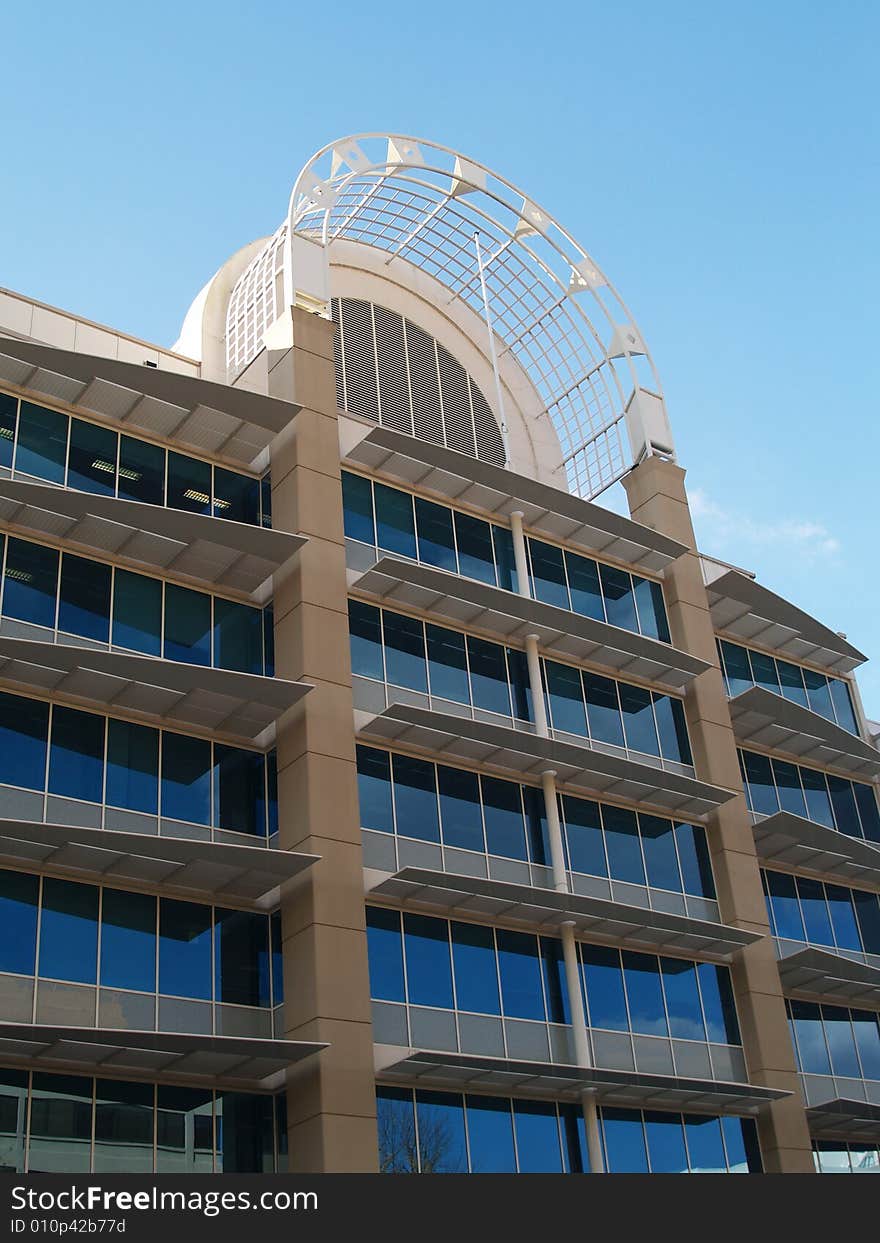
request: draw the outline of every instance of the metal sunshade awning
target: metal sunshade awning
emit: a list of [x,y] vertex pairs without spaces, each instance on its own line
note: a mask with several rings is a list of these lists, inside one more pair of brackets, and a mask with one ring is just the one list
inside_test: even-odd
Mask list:
[[880,847],[787,812],[779,812],[754,824],[753,829],[757,854],[762,863],[777,863],[791,868],[807,870],[826,879],[848,883],[854,881],[880,886]]
[[521,776],[539,777],[546,770],[553,769],[563,784],[646,804],[683,816],[701,817],[736,796],[734,792],[639,761],[602,752],[583,746],[541,737],[521,729],[488,723],[395,702],[378,715],[356,712],[356,729],[362,738],[407,744],[435,754],[469,760]]
[[0,521],[24,536],[49,536],[75,545],[80,549],[125,560],[155,571],[172,572],[217,587],[251,594],[307,541],[304,536],[206,515],[54,487],[50,485],[3,479],[0,483]]
[[[706,582],[713,624],[715,628],[745,642],[755,642],[795,661],[808,661],[833,673],[847,673],[868,659],[859,650],[831,629],[746,575],[731,568]],[[703,558],[704,577],[718,569],[716,564]]]
[[387,603],[401,604],[473,628],[479,628],[510,641],[523,641],[528,634],[537,634],[539,643],[550,656],[556,654],[583,662],[590,662],[616,673],[632,675],[678,691],[708,667],[707,663],[667,644],[582,615],[445,571],[387,555],[353,581],[352,589]]
[[562,1101],[578,1101],[584,1092],[593,1092],[602,1104],[752,1116],[774,1101],[791,1096],[790,1092],[755,1085],[691,1079],[601,1068],[588,1068],[559,1064],[519,1061],[481,1056],[419,1050],[387,1065],[377,1067],[377,1077],[390,1083],[464,1091],[473,1089]]
[[780,958],[777,964],[785,996],[801,997],[859,1007],[880,1009],[880,970],[830,951],[809,947]]
[[308,684],[159,659],[63,644],[0,637],[0,680],[5,684],[63,694],[100,709],[120,708],[180,726],[193,726],[253,740],[312,689]]
[[271,909],[280,884],[297,876],[317,862],[319,856],[257,846],[231,844],[111,830],[5,819],[0,821],[0,859],[4,864],[23,865],[97,882],[127,882],[157,890],[167,895],[233,904],[261,911]]
[[46,1070],[68,1070],[89,1074],[123,1074],[223,1088],[266,1091],[277,1085],[271,1081],[282,1076],[287,1067],[327,1048],[326,1043],[208,1035],[0,1022],[0,1056],[4,1063]]
[[880,1105],[846,1098],[836,1098],[807,1108],[806,1113],[810,1133],[818,1138],[833,1137],[853,1142],[867,1141],[875,1145],[880,1141]]
[[836,768],[869,780],[880,773],[880,752],[870,744],[820,715],[762,687],[755,686],[741,692],[728,702],[736,740],[745,745],[752,744],[783,752],[797,758]]
[[344,453],[344,459],[401,482],[506,519],[514,510],[523,512],[523,522],[530,532],[646,570],[658,572],[687,551],[686,546],[645,526],[570,493],[447,448],[383,427],[376,427]]
[[712,961],[727,962],[745,946],[761,939],[761,935],[716,923],[597,898],[564,893],[517,884],[408,866],[374,886],[367,896],[391,899],[405,908],[420,908],[443,911],[447,916],[468,915],[492,921],[499,920],[543,931],[556,931],[563,922],[573,922],[577,934],[613,944],[636,945],[655,951],[696,955]]
[[0,336],[0,378],[39,397],[56,400],[110,421],[122,430],[139,430],[201,453],[215,455],[248,467],[296,415],[300,407],[290,402],[176,372],[61,349],[48,345]]

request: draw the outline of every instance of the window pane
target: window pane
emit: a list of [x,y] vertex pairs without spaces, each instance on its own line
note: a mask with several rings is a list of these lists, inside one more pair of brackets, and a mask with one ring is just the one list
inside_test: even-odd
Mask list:
[[715,897],[715,887],[705,830],[700,826],[695,826],[685,823],[680,823],[675,826],[675,833],[683,879],[685,893],[713,898]]
[[775,660],[771,657],[756,651],[750,651],[750,655],[752,670],[756,685],[773,693],[780,694],[780,687]]
[[860,833],[858,815],[851,781],[827,773],[827,780],[835,822],[839,831],[858,837]]
[[159,1173],[211,1173],[213,1168],[214,1127],[213,1118],[213,1091],[158,1084],[157,1089],[157,1145],[156,1168]]
[[543,1020],[545,1016],[537,938],[530,934],[498,929],[497,934],[498,953],[502,995],[505,1015],[509,1017]]
[[622,957],[626,990],[632,1031],[647,1035],[669,1035],[663,1003],[658,959],[653,955],[624,951]]
[[653,699],[661,750],[664,759],[688,765],[692,764],[692,757],[682,701],[667,696],[654,693]]
[[510,530],[492,523],[492,532],[496,565],[498,574],[498,585],[504,589],[517,592],[519,588],[512,534]]
[[152,1084],[105,1080],[98,1078],[96,1082],[94,1171],[114,1173],[152,1173],[153,1165],[154,1088]]
[[419,1164],[421,1173],[468,1173],[463,1104],[463,1098],[457,1094],[423,1091],[417,1091],[415,1095],[418,1126]]
[[514,1120],[519,1173],[562,1173],[559,1127],[555,1106],[549,1102],[514,1100]]
[[342,483],[344,514],[344,532],[346,537],[373,545],[375,544],[375,531],[373,515],[371,482],[367,478],[342,471]]
[[546,603],[565,609],[569,608],[569,603],[562,549],[530,538],[528,544],[531,562],[532,584],[535,598]]
[[639,813],[639,822],[648,884],[658,888],[681,892],[682,887],[676,854],[674,830],[672,822],[663,818]]
[[510,648],[505,648],[514,716],[519,720],[530,723],[534,720],[532,706],[532,699],[526,655],[524,651]]
[[101,915],[100,982],[102,986],[151,992],[156,990],[156,950],[157,900],[153,896],[104,888]]
[[0,466],[11,470],[13,462],[13,456],[18,405],[18,399],[8,394],[0,393]]
[[778,796],[775,785],[769,759],[764,756],[749,752],[740,752],[744,768],[745,779],[752,809],[757,813],[771,815],[779,810]]
[[806,816],[806,806],[796,765],[773,759],[771,762],[782,810],[801,816]]
[[603,804],[602,813],[611,879],[644,885],[646,881],[640,843],[636,814],[629,810]]
[[548,1021],[559,1023],[570,1023],[571,1019],[564,961],[561,942],[556,938],[540,937],[540,955]]
[[68,487],[102,495],[115,495],[118,445],[118,432],[73,418],[71,425],[67,483]]
[[165,589],[164,657],[171,660],[206,666],[211,664],[211,597],[205,593],[195,591],[167,582]]
[[417,497],[415,503],[416,522],[418,535],[418,556],[421,561],[452,572],[457,572],[457,563],[454,539],[452,512],[448,508]]
[[118,477],[118,496],[123,499],[158,505],[165,505],[165,483],[166,449],[122,434],[120,446],[120,457]]
[[263,673],[263,649],[262,616],[259,609],[215,596],[213,603],[214,607],[214,663],[216,667],[258,675]]
[[582,671],[582,678],[589,722],[590,735],[593,740],[624,747],[624,740],[616,683],[612,680],[586,671]]
[[477,775],[471,772],[438,766],[438,783],[443,842],[448,846],[480,851],[485,849],[479,793],[479,784]]
[[162,898],[160,902],[159,992],[164,995],[210,1000],[212,995],[211,972],[211,937],[212,911],[210,906]]
[[860,818],[863,834],[866,840],[876,842],[880,841],[880,811],[875,793],[872,787],[861,782],[854,782],[853,787]]
[[218,1173],[272,1173],[274,1169],[273,1103],[271,1097],[246,1093],[224,1092],[217,1095],[218,1133]]
[[753,679],[747,650],[724,640],[720,640],[719,644],[730,697],[734,697],[753,685]]
[[383,611],[382,618],[385,650],[387,681],[391,684],[422,692],[427,692],[426,658],[424,625],[422,621],[410,617]]
[[807,707],[807,699],[801,669],[797,666],[780,659],[777,663],[777,670],[779,675],[781,693],[785,698],[802,706]]
[[603,1108],[601,1112],[605,1146],[606,1165],[609,1173],[648,1173],[648,1165],[644,1134],[641,1115],[638,1111]]
[[3,935],[0,939],[0,971],[25,975],[33,975],[35,968],[36,934],[39,878],[31,874],[0,870],[0,925],[3,929]]
[[797,877],[797,886],[802,908],[808,942],[819,945],[833,946],[834,942],[828,910],[823,886],[820,882],[803,877]]
[[662,586],[659,582],[640,578],[634,574],[633,581],[641,633],[667,643],[671,642],[665,607]]
[[156,656],[160,654],[160,646],[162,622],[162,582],[158,580],[117,568],[115,574],[113,601],[113,645]]
[[485,821],[487,850],[491,854],[523,860],[527,859],[520,788],[513,782],[482,776],[481,783]]
[[685,1114],[683,1118],[689,1155],[690,1169],[692,1173],[726,1173],[726,1162],[719,1118],[692,1114]]
[[533,786],[523,786],[522,791],[526,828],[531,861],[540,865],[551,866],[551,856],[549,835],[543,791]]
[[454,515],[454,522],[458,549],[459,571],[462,575],[482,581],[496,586],[496,579],[491,531],[490,525],[484,521],[456,511]]
[[389,833],[394,832],[391,786],[390,757],[387,752],[359,745],[356,747],[357,757],[358,789],[361,827]]
[[601,1029],[623,1031],[629,1029],[619,951],[610,947],[582,944],[580,948],[583,967],[583,973],[590,1026]]
[[103,792],[104,748],[105,718],[92,714],[55,705],[53,710],[49,770],[49,791],[54,794],[101,803]]
[[158,768],[159,734],[157,730],[111,718],[108,722],[106,799],[108,805],[155,815],[158,810]]
[[601,621],[605,621],[605,612],[597,562],[566,550],[565,559],[570,590],[571,607],[574,612]]
[[795,880],[791,875],[771,871],[764,874],[776,934],[779,938],[806,941],[800,908],[797,898]]
[[397,832],[402,835],[436,842],[440,840],[434,764],[407,756],[395,755],[393,761],[394,797],[396,816]]
[[412,1093],[408,1090],[379,1086],[376,1091],[377,1101],[377,1123],[379,1158],[379,1172],[395,1174],[418,1172],[416,1134]]
[[651,1173],[688,1173],[688,1166],[681,1117],[678,1113],[665,1113],[657,1111],[646,1111],[644,1115],[645,1125],[651,1169]]
[[660,960],[670,1031],[674,1038],[703,1041],[706,1036],[694,963],[662,956]]
[[272,503],[271,477],[268,472],[260,479],[261,521],[261,525],[265,528],[271,529],[272,525]]
[[263,914],[234,910],[217,910],[215,916],[215,999],[219,1002],[238,1005],[267,1007],[271,1004],[269,972],[269,919]]
[[416,544],[413,511],[413,497],[406,493],[376,482],[374,487],[377,540],[380,549],[416,559]]
[[497,1015],[501,1013],[500,1006],[495,947],[492,928],[457,922],[451,922],[451,928],[456,997],[458,1010]]
[[645,689],[621,682],[618,686],[627,748],[631,750],[657,756],[660,754],[656,726],[653,711],[651,693]]
[[841,886],[828,884],[825,887],[836,943],[839,948],[860,951],[862,946],[850,891]]
[[444,920],[404,913],[403,922],[409,1002],[413,1004],[453,1009],[451,968],[448,923]]
[[211,744],[205,740],[163,731],[162,738],[162,804],[161,813],[163,817],[206,825],[210,825],[211,765]]
[[255,525],[259,525],[260,505],[260,480],[215,466],[214,476],[213,510],[214,516]]
[[4,577],[3,614],[7,617],[54,629],[56,613],[56,599],[58,584],[59,555],[57,550],[9,537],[8,542]]
[[96,969],[98,922],[98,887],[47,877],[43,881],[43,892],[40,928],[39,973],[41,977],[87,984],[96,983]]
[[878,1026],[878,1015],[869,1011],[853,1010],[851,1014],[856,1041],[860,1058],[863,1077],[867,1079],[880,1080],[880,1026]]
[[107,565],[78,557],[65,552],[61,562],[61,579],[58,630],[105,643],[109,640],[111,580],[111,568]]
[[838,1076],[858,1078],[861,1074],[850,1017],[849,1011],[842,1007],[822,1005],[822,1014],[831,1061],[832,1073]]
[[[25,1070],[2,1069],[0,1073],[0,1170],[7,1173],[24,1171],[25,1163],[26,1114],[27,1108],[29,1075]],[[0,412],[2,412],[2,395],[0,395]]]
[[504,650],[501,646],[469,635],[467,641],[473,703],[476,708],[509,716],[511,712],[508,678]]
[[274,609],[272,604],[267,604],[262,611],[263,649],[263,663],[265,675],[271,677],[275,676],[274,622]]
[[384,680],[380,611],[376,608],[359,601],[350,599],[348,603],[351,658],[353,675],[373,678],[380,681]]
[[0,783],[40,790],[45,789],[49,705],[41,701],[0,693]]
[[550,709],[551,722],[554,729],[587,737],[587,729],[581,677],[577,669],[546,659],[543,663]]
[[592,801],[563,795],[562,804],[568,853],[569,866],[574,871],[593,876],[607,876],[608,872],[603,834],[600,821],[598,805]]
[[825,775],[820,772],[802,767],[799,771],[804,790],[808,818],[834,828],[834,822],[831,810]]
[[88,1172],[90,1167],[92,1119],[93,1080],[89,1078],[34,1072],[32,1079],[32,1099],[30,1115],[29,1172],[60,1173]]
[[15,465],[15,472],[28,474],[58,484],[64,484],[69,416],[21,400],[20,407]]
[[603,564],[599,566],[607,619],[610,624],[636,632],[638,628],[631,576],[625,571]]
[[169,507],[198,513],[211,514],[211,503],[212,481],[210,464],[169,450],[167,468],[167,503]]
[[873,954],[880,954],[880,900],[876,894],[861,890],[853,890],[853,896],[863,945],[865,952]]
[[430,690],[432,695],[465,704],[470,703],[470,697],[465,650],[465,640],[462,634],[428,623],[426,627],[427,651],[429,667]]
[[858,730],[849,690],[845,682],[837,678],[829,678],[829,688],[838,724],[852,733],[858,734]]
[[804,680],[810,709],[828,719],[834,721],[834,713],[827,679],[824,675],[809,669],[803,669]]
[[265,763],[263,755],[258,752],[216,744],[214,750],[214,823],[217,828],[263,837],[266,833],[265,812]]
[[697,970],[708,1036],[710,1041],[721,1043],[740,1044],[741,1042],[729,969],[708,963],[698,963]]
[[516,1169],[510,1108],[510,1101],[502,1098],[466,1096],[468,1134],[470,1146],[471,1169],[473,1173],[515,1173]]
[[756,1125],[753,1119],[724,1116],[721,1121],[727,1152],[728,1166],[731,1172],[754,1173],[762,1173],[763,1169],[757,1135]]
[[373,999],[398,1002],[405,1001],[401,929],[399,912],[383,908],[367,907],[366,916],[369,964],[370,994]]

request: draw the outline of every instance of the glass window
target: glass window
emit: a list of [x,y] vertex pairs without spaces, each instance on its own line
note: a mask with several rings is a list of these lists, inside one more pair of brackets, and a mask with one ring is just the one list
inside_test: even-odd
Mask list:
[[625,1031],[629,1028],[619,950],[599,945],[581,944],[580,948],[590,1027],[609,1030]]
[[850,891],[842,886],[827,884],[825,887],[836,943],[839,948],[860,951],[862,946]]
[[149,895],[104,888],[101,915],[100,984],[105,987],[153,992],[156,988],[156,955],[157,899]]
[[211,596],[167,582],[165,589],[164,657],[174,661],[207,666],[211,664]]
[[543,791],[533,786],[522,786],[522,793],[527,833],[529,844],[531,862],[550,867],[551,855],[546,813]]
[[4,870],[0,870],[0,925],[3,929],[3,935],[0,939],[0,972],[32,976],[35,969],[36,936],[39,878],[35,875]]
[[165,505],[165,486],[166,450],[157,445],[130,437],[122,434],[120,442],[118,481],[118,496],[123,499],[158,505]]
[[427,653],[431,695],[465,704],[470,703],[470,697],[464,635],[429,623],[426,626]]
[[468,1135],[470,1144],[471,1169],[473,1173],[516,1173],[516,1167],[510,1106],[508,1099],[470,1095],[466,1098]]
[[492,533],[498,577],[498,584],[501,588],[515,592],[519,592],[519,587],[512,533],[506,528],[492,523]]
[[603,805],[602,814],[611,879],[642,885],[646,882],[636,814],[629,810],[609,805]]
[[159,992],[165,995],[210,1000],[212,995],[211,976],[211,945],[212,911],[210,906],[195,903],[161,898],[159,912]]
[[562,795],[562,805],[569,865],[572,870],[588,875],[604,877],[608,874],[603,833],[601,827],[598,805],[594,801]]
[[453,1009],[452,982],[449,937],[449,926],[447,921],[404,912],[403,922],[409,1004],[438,1007]]
[[474,707],[484,710],[510,716],[511,708],[508,678],[504,649],[499,645],[469,635],[466,640],[470,670],[472,696]]
[[600,572],[607,619],[610,624],[638,633],[638,623],[630,573],[601,563]]
[[485,849],[479,791],[479,783],[477,774],[439,765],[437,771],[443,841],[446,846],[481,851]]
[[692,1173],[726,1173],[726,1160],[719,1118],[695,1114],[684,1114],[683,1119],[689,1156],[690,1169]]
[[265,811],[265,763],[262,753],[218,744],[214,746],[214,826],[227,830],[262,837],[266,834]]
[[111,568],[107,565],[64,553],[61,563],[60,598],[58,625],[60,631],[107,643],[109,639],[111,582]]
[[420,561],[453,572],[457,572],[457,562],[453,529],[452,511],[446,507],[417,497],[415,501],[416,524],[418,536],[418,556]]
[[570,1024],[571,1020],[565,972],[565,967],[561,942],[556,938],[540,937],[540,956],[545,993],[547,1016],[550,1022]]
[[514,1100],[513,1105],[519,1173],[563,1173],[561,1156],[559,1126],[555,1107],[552,1103],[540,1101]]
[[114,646],[158,656],[161,650],[162,608],[162,581],[117,568],[115,572],[113,599],[113,625],[112,642]]
[[489,927],[458,922],[451,922],[452,950],[455,978],[456,1002],[458,1009],[471,1012],[497,1015],[501,1013],[499,996],[498,977],[493,930]]
[[695,963],[661,956],[660,963],[671,1037],[682,1039],[702,1041],[706,1039],[695,967]]
[[625,746],[617,690],[617,685],[613,680],[582,670],[582,678],[589,722],[589,732],[593,740],[621,747]]
[[822,1074],[827,1075],[831,1073],[828,1054],[819,1006],[812,1003],[791,1001],[789,1007],[791,1024],[796,1038],[800,1069],[805,1073]]
[[672,822],[660,817],[639,813],[639,822],[648,883],[652,887],[680,892],[682,887],[676,852],[674,828]]
[[263,660],[265,676],[275,677],[274,621],[274,609],[272,604],[267,604],[262,611],[263,635]]
[[418,1127],[419,1167],[421,1173],[468,1173],[463,1104],[462,1096],[456,1094],[426,1091],[416,1091],[415,1096]]
[[527,859],[520,788],[517,784],[500,779],[480,776],[485,822],[487,849],[489,854],[523,860]]
[[413,497],[407,493],[376,483],[374,488],[377,540],[379,549],[416,559],[416,543],[413,510]]
[[862,1076],[867,1079],[880,1080],[880,1026],[878,1026],[878,1015],[873,1012],[855,1009],[850,1012],[861,1064]]
[[212,477],[210,464],[169,450],[167,466],[167,506],[177,509],[205,514],[211,514]]
[[622,961],[632,1030],[641,1034],[665,1036],[669,1034],[663,1002],[658,959],[654,956],[628,951],[622,951]]
[[801,768],[799,772],[803,786],[808,818],[834,828],[834,822],[831,809],[825,775],[812,769]]
[[260,480],[215,466],[214,471],[213,511],[214,516],[255,525],[259,525],[260,509]]
[[833,1074],[837,1076],[859,1078],[861,1073],[849,1011],[843,1007],[822,1005],[822,1015]]
[[58,484],[64,484],[69,419],[67,415],[21,400],[20,407],[15,464],[15,472],[34,476]]
[[261,524],[264,528],[272,528],[272,498],[271,479],[270,474],[266,473],[260,480]]
[[376,1091],[377,1101],[377,1125],[379,1156],[379,1173],[397,1174],[418,1172],[416,1134],[412,1094],[410,1090],[379,1086]]
[[581,615],[605,622],[605,611],[601,589],[597,562],[566,550],[565,559],[570,590],[571,609]]
[[777,694],[781,693],[775,660],[771,657],[756,651],[750,651],[750,657],[754,679],[757,686]]
[[387,752],[360,745],[356,746],[357,759],[358,789],[361,827],[368,829],[390,833],[394,832],[391,785],[390,756]]
[[852,890],[852,896],[854,901],[864,952],[874,954],[880,954],[880,900],[877,895],[863,890]]
[[765,756],[750,752],[739,752],[743,767],[745,780],[752,810],[770,816],[779,810],[778,796],[769,759]]
[[96,1079],[94,1172],[124,1173],[151,1173],[153,1168],[154,1089],[152,1084],[106,1080]]
[[793,764],[774,759],[771,763],[782,810],[802,817],[806,817],[806,807],[797,767]]
[[633,580],[641,633],[667,643],[671,643],[666,613],[662,587],[661,583],[634,575]]
[[[0,1074],[0,1169],[5,1173],[24,1171],[25,1162],[26,1115],[28,1094],[28,1072],[23,1070],[1,1069]],[[0,411],[2,411],[2,395],[0,395]]]
[[734,697],[753,686],[753,679],[749,659],[749,653],[746,649],[721,639],[719,643],[730,697]]
[[93,985],[96,979],[99,891],[97,887],[49,877],[43,879],[42,908],[40,926],[39,973],[41,977]]
[[627,747],[631,750],[657,756],[660,754],[651,693],[645,689],[621,682],[618,687]]
[[809,669],[802,669],[810,709],[833,722],[835,719],[831,696],[826,676]]
[[58,583],[59,553],[55,549],[9,537],[7,541],[3,596],[3,613],[6,617],[53,629],[56,623],[56,599]]
[[378,1000],[400,1002],[405,1001],[401,929],[399,912],[383,908],[368,906],[366,912],[370,986],[371,998]]
[[55,705],[53,709],[49,769],[49,791],[54,794],[94,802],[101,802],[103,797],[104,744],[105,718],[93,714]]
[[433,763],[402,755],[395,755],[393,759],[394,795],[397,830],[400,835],[436,842],[440,840],[435,770]]
[[381,630],[381,617],[379,609],[359,601],[350,599],[348,603],[350,642],[352,669],[354,675],[372,678],[380,681],[384,681],[384,673]]
[[853,787],[864,837],[867,840],[876,842],[880,841],[880,811],[875,793],[872,787],[860,782],[854,782]]
[[542,1020],[545,1016],[537,938],[530,934],[498,929],[497,936],[499,966],[504,1012],[507,1017]]
[[491,528],[488,523],[456,510],[454,520],[459,562],[459,572],[464,576],[482,581],[490,585],[496,585],[496,578]]
[[30,1172],[70,1174],[89,1171],[92,1130],[93,1079],[89,1078],[34,1072],[32,1079],[28,1159]]
[[279,1006],[284,1000],[283,973],[283,936],[281,915],[280,910],[272,912],[269,919],[271,952],[272,992],[272,1006]]
[[278,831],[278,788],[277,755],[274,750],[267,753],[266,758],[267,813],[268,833],[270,837]]
[[797,887],[804,918],[807,940],[813,944],[833,946],[834,940],[823,886],[821,882],[803,877],[797,877]]
[[211,1173],[213,1169],[214,1130],[213,1115],[213,1094],[211,1090],[172,1086],[159,1084],[157,1088],[157,1137],[156,1170],[160,1173]]
[[344,514],[344,533],[347,538],[374,545],[376,541],[373,515],[372,488],[371,482],[364,477],[342,471],[342,483]]
[[45,789],[49,705],[41,701],[14,696],[0,692],[0,783],[38,790]]
[[426,654],[424,622],[407,616],[383,611],[382,616],[387,678],[388,683],[422,692],[427,692]]
[[860,836],[858,816],[852,785],[850,781],[827,773],[827,779],[834,819],[839,831],[844,832],[856,837]]
[[215,997],[218,1002],[246,1006],[268,1007],[271,1003],[269,972],[269,929],[267,917],[263,914],[236,910],[218,909],[215,913]]
[[729,970],[725,967],[716,966],[710,963],[698,963],[697,970],[708,1036],[710,1041],[720,1043],[740,1044],[741,1040]]
[[763,1169],[757,1135],[756,1125],[753,1119],[725,1116],[720,1119],[725,1142],[729,1171],[737,1173],[762,1173]]
[[536,599],[567,610],[569,606],[569,600],[562,549],[530,538],[528,542],[531,566],[533,593]]
[[850,732],[857,734],[858,730],[849,690],[844,680],[829,677],[828,681],[830,693],[836,715],[837,723]]
[[274,1173],[274,1137],[273,1104],[271,1097],[237,1092],[224,1092],[217,1095],[218,1155],[218,1173]]
[[157,730],[118,719],[108,719],[106,795],[107,805],[154,815],[158,812],[158,772],[159,734]]
[[801,912],[797,897],[794,877],[788,874],[771,871],[764,874],[775,933],[779,938],[803,941],[807,939],[803,925]]
[[605,1146],[606,1169],[611,1173],[648,1173],[648,1164],[641,1113],[637,1111],[606,1108],[601,1109],[602,1124]]
[[262,615],[260,609],[214,596],[214,624],[213,628],[214,646],[214,664],[220,668],[258,675],[263,674],[263,648]]
[[546,659],[543,663],[550,709],[551,722],[554,729],[587,737],[587,728],[581,677],[577,669]]
[[115,495],[116,489],[117,458],[119,435],[112,430],[73,418],[71,425],[67,483],[68,487],[96,494]]
[[683,704],[680,700],[664,695],[660,695],[655,692],[653,698],[661,751],[664,759],[688,765],[693,764]]
[[675,825],[675,833],[685,893],[715,898],[715,887],[705,830],[700,826],[695,826],[685,823],[680,823]]
[[525,652],[519,649],[505,648],[514,716],[518,721],[533,722],[532,700],[527,661]]
[[5,393],[0,393],[0,466],[7,469],[11,469],[13,462],[13,457],[18,404],[17,398]]
[[657,1111],[645,1111],[644,1118],[651,1170],[653,1174],[664,1173],[672,1174],[688,1172],[688,1163],[681,1117],[679,1113],[668,1113]]
[[163,817],[206,825],[210,824],[211,777],[211,744],[205,740],[163,731],[162,738],[162,800],[161,813]]
[[802,706],[807,707],[807,697],[804,687],[802,671],[799,667],[780,659],[776,662],[779,676],[781,693],[785,698]]

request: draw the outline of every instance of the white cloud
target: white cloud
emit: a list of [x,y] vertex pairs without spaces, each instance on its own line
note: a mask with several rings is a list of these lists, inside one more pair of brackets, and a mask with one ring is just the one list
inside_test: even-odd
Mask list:
[[690,509],[700,536],[700,544],[706,543],[705,551],[710,552],[744,545],[774,547],[811,559],[830,557],[840,551],[840,543],[823,524],[803,519],[783,519],[772,522],[763,522],[738,512],[726,509],[717,503],[700,487],[689,491]]

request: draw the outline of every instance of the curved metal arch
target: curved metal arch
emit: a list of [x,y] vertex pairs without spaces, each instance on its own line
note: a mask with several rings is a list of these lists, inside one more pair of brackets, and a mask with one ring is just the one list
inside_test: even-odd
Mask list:
[[[399,257],[431,274],[484,320],[485,316],[473,234],[480,234],[490,315],[500,357],[509,352],[529,377],[559,438],[569,489],[591,499],[624,475],[641,456],[656,452],[675,457],[659,377],[641,333],[624,301],[589,254],[553,217],[510,182],[481,163],[440,144],[404,136],[374,133],[356,135],[328,144],[305,165],[291,192],[286,229],[289,289],[294,291],[290,240],[297,232],[329,248],[336,239],[349,239],[387,251],[389,266]],[[624,451],[623,424],[629,432],[630,452]]]

